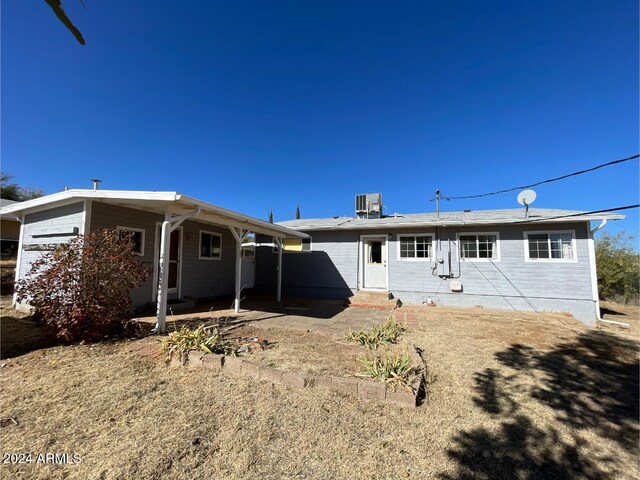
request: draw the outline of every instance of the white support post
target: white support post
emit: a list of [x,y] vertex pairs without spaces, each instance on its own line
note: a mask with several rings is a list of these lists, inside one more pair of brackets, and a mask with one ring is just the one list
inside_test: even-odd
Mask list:
[[283,243],[283,239],[277,237],[273,237],[278,248],[278,256],[277,279],[277,301],[281,303],[281,295],[282,273],[282,263]]
[[[20,227],[19,240],[15,272],[14,282],[16,283],[20,280],[21,274],[21,269],[22,255],[24,235],[24,228],[25,216],[24,214],[19,217]],[[17,293],[13,293],[12,307],[18,310],[17,297]]]
[[235,290],[234,311],[239,314],[240,308],[240,303],[242,287],[241,283],[242,277],[242,244],[249,234],[249,231],[245,231],[239,228],[229,226],[230,229],[236,241],[236,261],[235,284]]
[[169,263],[169,258],[171,234],[171,214],[167,212],[161,230],[160,256],[159,259],[159,277],[157,301],[157,322],[155,327],[156,333],[164,333],[166,329],[167,290]]
[[167,310],[169,259],[170,251],[171,233],[182,224],[185,220],[196,216],[201,212],[201,207],[197,207],[195,211],[184,214],[173,218],[170,212],[165,212],[165,219],[162,225],[161,232],[161,240],[159,258],[159,269],[157,299],[157,321],[154,330],[158,333],[166,333],[166,310]]

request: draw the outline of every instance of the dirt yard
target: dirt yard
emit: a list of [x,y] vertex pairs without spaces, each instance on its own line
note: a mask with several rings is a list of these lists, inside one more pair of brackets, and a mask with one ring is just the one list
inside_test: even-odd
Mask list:
[[[418,315],[417,325],[406,336],[424,349],[429,365],[431,382],[426,403],[414,410],[365,401],[318,389],[298,390],[205,370],[169,369],[155,358],[128,352],[125,343],[44,348],[3,360],[0,369],[1,391],[0,432],[3,453],[32,452],[34,461],[38,453],[78,453],[82,462],[69,465],[32,464],[2,465],[2,478],[134,478],[138,479],[249,478],[300,478],[581,479],[638,479],[638,371],[638,310],[622,313],[631,330],[602,325],[589,330],[571,319],[556,315],[540,315],[478,310],[437,309]],[[283,351],[311,351],[309,358],[317,364],[335,339],[325,335],[326,343],[314,348],[313,332],[291,332],[253,326],[249,332],[272,338]]]

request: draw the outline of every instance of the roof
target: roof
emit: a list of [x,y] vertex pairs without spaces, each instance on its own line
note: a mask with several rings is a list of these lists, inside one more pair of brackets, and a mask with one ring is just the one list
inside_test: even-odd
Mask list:
[[8,206],[13,204],[18,203],[18,202],[14,200],[4,199],[0,199],[0,207],[3,207]]
[[[16,201],[7,199],[0,199],[0,208],[18,203],[20,203]],[[6,220],[11,220],[18,221],[19,219],[17,215],[2,215],[3,219]]]
[[543,223],[563,223],[598,220],[614,220],[623,219],[624,215],[607,213],[603,214],[593,214],[572,210],[530,208],[528,219],[524,215],[524,209],[514,209],[488,210],[447,212],[440,212],[439,216],[435,213],[397,214],[377,219],[372,219],[348,217],[340,217],[309,219],[303,219],[278,222],[278,224],[292,229],[303,231],[320,230],[353,230],[386,228],[431,227],[489,225],[519,224],[526,223],[534,224]]
[[77,201],[96,200],[111,204],[158,213],[170,212],[174,215],[181,215],[194,212],[199,208],[199,213],[193,220],[217,225],[232,226],[245,229],[257,233],[280,237],[292,237],[307,238],[306,234],[293,230],[281,225],[274,224],[230,210],[172,191],[141,191],[107,190],[72,189],[7,206],[0,207],[0,215],[9,217],[67,204]]

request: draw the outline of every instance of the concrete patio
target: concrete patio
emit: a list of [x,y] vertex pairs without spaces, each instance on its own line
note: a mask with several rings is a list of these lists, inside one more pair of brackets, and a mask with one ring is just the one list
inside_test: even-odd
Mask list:
[[[302,298],[288,298],[279,303],[267,297],[257,296],[243,300],[241,312],[237,313],[230,307],[231,300],[221,300],[214,303],[201,304],[190,310],[174,313],[170,311],[167,315],[167,327],[169,331],[180,328],[184,325],[211,324],[218,322],[228,329],[248,325],[264,328],[281,328],[333,335],[342,336],[349,330],[359,330],[382,322],[398,312],[386,310],[347,307],[343,300],[334,300]],[[136,320],[155,325],[155,316],[138,317]],[[397,319],[404,320],[404,314]]]

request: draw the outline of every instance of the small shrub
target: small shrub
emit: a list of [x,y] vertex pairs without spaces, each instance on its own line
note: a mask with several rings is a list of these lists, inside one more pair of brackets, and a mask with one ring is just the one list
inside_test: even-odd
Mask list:
[[374,379],[387,384],[393,390],[401,388],[412,391],[411,382],[411,378],[414,371],[409,355],[406,352],[402,354],[397,353],[393,354],[388,353],[383,357],[366,357],[361,360],[362,368],[358,376]]
[[189,350],[201,350],[207,353],[211,353],[228,354],[234,352],[229,342],[224,341],[218,325],[207,328],[202,324],[194,329],[189,328],[184,324],[181,329],[169,333],[167,337],[161,340],[162,349],[165,353],[165,357],[169,359],[173,353],[179,354],[183,363]]
[[397,322],[394,317],[389,317],[385,323],[374,326],[369,332],[365,329],[355,332],[349,331],[345,336],[346,341],[363,345],[370,349],[375,350],[380,346],[392,343],[396,343],[398,338],[407,331],[406,325]]
[[117,231],[106,229],[75,237],[35,260],[25,278],[16,283],[17,302],[28,302],[35,310],[36,318],[50,327],[58,338],[68,341],[100,339],[122,327],[122,322],[130,305],[130,289],[140,287],[151,271],[133,251],[133,244],[130,238],[121,238]]

